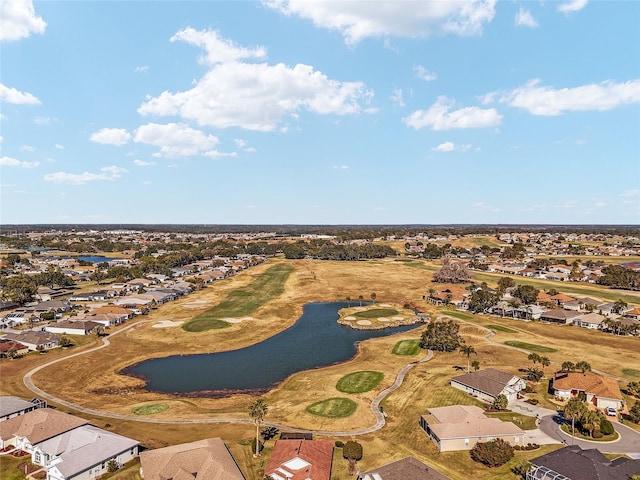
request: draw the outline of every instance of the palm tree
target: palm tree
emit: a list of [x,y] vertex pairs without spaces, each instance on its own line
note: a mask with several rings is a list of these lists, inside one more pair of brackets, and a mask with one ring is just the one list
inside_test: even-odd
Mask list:
[[346,298],[348,305],[349,308],[350,306],[350,304],[351,298],[352,297],[348,296]]
[[581,416],[580,421],[582,428],[588,431],[590,436],[593,436],[593,432],[598,428],[600,421],[600,417],[596,411],[588,410]]
[[375,292],[373,292],[373,294],[372,292],[370,296],[371,298],[373,303],[375,304],[375,301],[377,296]]
[[591,366],[588,362],[584,361],[580,361],[575,364],[575,368],[581,370],[583,374],[588,371],[590,372],[591,370]]
[[459,348],[461,354],[466,355],[467,359],[467,371],[469,374],[470,370],[470,354],[474,354],[478,355],[473,346],[469,345],[461,345]]
[[362,302],[364,297],[362,296],[364,295],[359,295],[358,298],[360,306],[362,306]]
[[543,356],[539,358],[539,361],[542,367],[543,372],[544,374],[544,369],[550,365],[550,361],[548,357]]
[[528,360],[532,361],[533,365],[534,369],[536,364],[536,363],[541,361],[541,357],[536,353],[532,353],[527,356]]
[[471,367],[474,368],[474,371],[478,371],[480,367],[480,362],[477,360],[473,360],[475,361],[471,362]]
[[258,399],[249,406],[249,415],[253,420],[256,426],[256,449],[255,454],[256,458],[259,455],[260,451],[259,429],[262,422],[268,411],[268,407],[263,399]]
[[575,420],[583,416],[587,409],[586,405],[576,397],[569,400],[564,409],[564,418],[571,418],[572,422],[572,435],[575,435]]
[[569,372],[574,370],[575,369],[575,365],[573,362],[569,361],[566,361],[562,363],[562,368],[561,366],[562,371],[564,371]]

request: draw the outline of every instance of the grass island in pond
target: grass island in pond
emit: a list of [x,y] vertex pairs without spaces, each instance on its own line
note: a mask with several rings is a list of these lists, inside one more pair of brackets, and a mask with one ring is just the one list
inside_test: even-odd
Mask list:
[[397,305],[387,304],[371,304],[344,308],[339,311],[340,316],[337,323],[356,329],[363,330],[372,330],[397,327],[403,325],[411,325],[424,322],[424,318],[418,315],[412,310],[401,307]]

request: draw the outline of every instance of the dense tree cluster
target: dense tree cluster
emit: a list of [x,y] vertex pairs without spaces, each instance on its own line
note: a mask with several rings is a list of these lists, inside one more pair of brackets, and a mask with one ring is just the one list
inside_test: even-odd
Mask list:
[[518,285],[511,293],[511,295],[519,300],[526,305],[535,304],[540,291],[531,285]]
[[433,275],[433,281],[440,283],[462,283],[471,281],[471,276],[465,264],[458,262],[452,262],[448,258],[443,261],[441,269]]
[[479,442],[471,449],[470,454],[471,458],[475,461],[483,464],[489,467],[497,467],[503,465],[513,458],[514,454],[513,446],[499,438],[488,442]]
[[10,277],[4,276],[0,277],[0,285],[2,288],[2,296],[6,299],[17,303],[23,305],[33,300],[33,297],[36,293],[39,286],[45,286],[49,287],[58,286],[64,287],[73,285],[74,283],[72,279],[57,269],[50,269],[45,272],[33,275],[18,274]]
[[614,288],[636,290],[640,290],[640,272],[635,271],[618,265],[609,265],[602,269],[603,276],[598,279],[598,283],[602,285],[606,285]]
[[309,242],[301,241],[296,242],[283,245],[283,252],[286,258],[291,259],[312,258],[324,260],[344,260],[349,261],[379,258],[384,258],[388,256],[395,256],[396,252],[390,246],[371,243],[357,244],[336,244],[331,242],[313,241]]
[[449,352],[456,351],[465,340],[459,334],[459,325],[450,319],[446,321],[431,321],[421,335],[420,348],[427,349],[438,351]]

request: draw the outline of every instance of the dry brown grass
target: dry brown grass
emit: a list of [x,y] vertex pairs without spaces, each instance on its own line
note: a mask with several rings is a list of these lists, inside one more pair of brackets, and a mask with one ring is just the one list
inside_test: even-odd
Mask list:
[[[199,333],[184,332],[180,327],[156,329],[151,326],[161,320],[186,320],[218,303],[232,290],[247,283],[281,259],[271,261],[155,310],[131,330],[111,338],[112,345],[108,348],[60,363],[36,373],[33,381],[43,389],[80,405],[128,415],[132,408],[147,403],[166,403],[171,407],[153,418],[197,418],[221,416],[248,418],[247,407],[255,398],[248,395],[238,395],[224,399],[189,399],[136,390],[141,381],[117,374],[123,367],[148,358],[173,354],[211,352],[240,348],[260,341],[293,324],[300,315],[304,304],[313,301],[330,301],[369,296],[374,291],[379,302],[410,303],[437,317],[443,310],[422,302],[422,297],[428,290],[435,264],[410,265],[392,260],[347,263],[304,260],[291,262],[295,269],[289,278],[283,295],[260,308],[252,315],[255,319],[235,324],[226,329]],[[337,430],[352,430],[372,425],[374,420],[368,406],[377,393],[391,384],[402,365],[415,359],[391,354],[393,347],[401,339],[417,338],[421,332],[418,327],[412,331],[363,342],[356,358],[346,363],[293,375],[263,397],[270,408],[266,421],[302,428]],[[435,355],[434,359],[411,370],[402,386],[382,403],[389,420],[381,431],[358,437],[365,450],[362,471],[411,454],[455,478],[468,478],[469,472],[478,479],[513,478],[506,467],[496,470],[485,469],[469,460],[468,453],[440,454],[418,427],[418,417],[430,406],[473,403],[473,399],[448,385],[449,379],[459,373],[451,367],[466,365],[466,358],[458,352]],[[596,369],[623,377],[622,367],[640,369],[640,339],[618,337],[578,328],[529,323],[487,316],[473,316],[469,324],[462,324],[461,333],[476,350],[483,369],[492,366],[517,373],[518,368],[528,365],[527,355],[502,346],[505,340],[517,340],[557,348],[558,352],[547,355],[554,362],[586,360]],[[255,431],[251,425],[200,424],[166,425],[88,417],[97,425],[137,439],[152,448],[219,435],[227,442],[247,478],[255,478],[273,442],[261,458],[252,458],[249,443]],[[346,419],[325,419],[305,413],[305,406],[321,399],[344,395],[335,389],[336,382],[345,374],[361,370],[384,371],[385,378],[374,391],[348,396],[359,404],[356,414]],[[0,392],[30,397],[21,379],[28,370],[63,353],[52,352],[45,356],[31,355],[21,360],[0,362]],[[502,324],[518,333],[496,332],[492,344],[485,339],[486,330],[477,325]],[[517,454],[519,459],[536,456],[555,447],[546,447],[543,451]],[[339,458],[336,473],[347,464]],[[347,478],[341,472],[333,478]]]

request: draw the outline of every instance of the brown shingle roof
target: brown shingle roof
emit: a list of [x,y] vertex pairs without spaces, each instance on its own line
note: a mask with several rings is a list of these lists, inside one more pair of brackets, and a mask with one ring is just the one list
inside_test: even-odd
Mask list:
[[471,372],[457,377],[452,378],[452,380],[480,391],[488,394],[494,397],[501,393],[514,376],[513,374],[508,373],[495,369],[486,369],[475,372]]
[[245,480],[229,451],[221,439],[216,437],[188,443],[152,450],[141,452],[140,458],[145,480]]
[[413,457],[407,457],[402,459],[370,471],[363,475],[363,480],[375,480],[374,473],[384,480],[449,480],[449,478],[423,463]]
[[46,408],[42,408],[27,413],[0,423],[0,438],[7,440],[15,436],[26,437],[31,444],[36,444],[53,437],[83,425],[89,424],[86,420],[55,410]]

